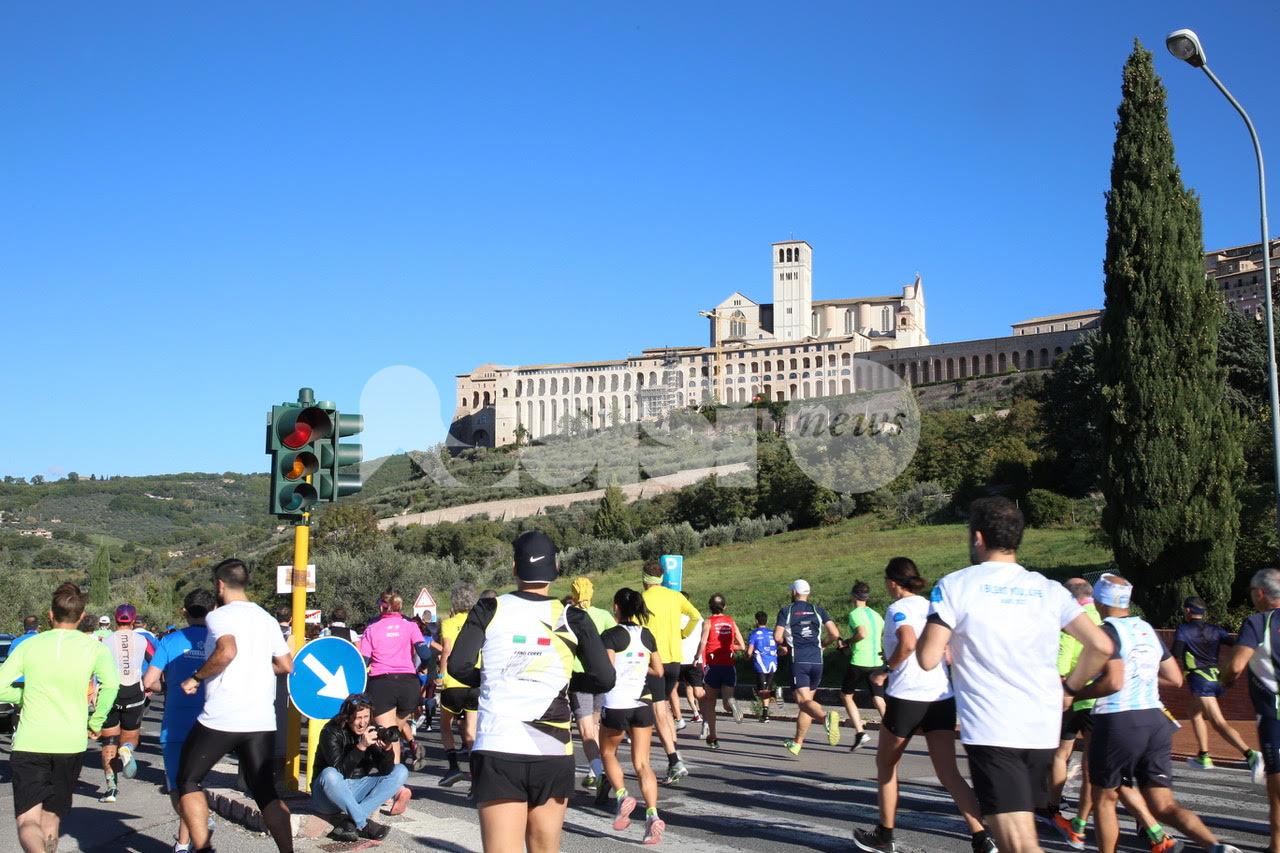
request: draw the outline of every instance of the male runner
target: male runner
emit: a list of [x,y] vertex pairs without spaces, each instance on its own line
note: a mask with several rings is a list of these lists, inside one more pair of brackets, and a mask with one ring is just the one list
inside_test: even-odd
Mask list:
[[[655,697],[654,710],[657,733],[667,755],[668,771],[665,780],[667,784],[675,784],[688,775],[688,771],[677,750],[672,703],[679,700],[673,698],[679,679],[682,639],[692,635],[701,616],[700,612],[680,593],[662,586],[663,571],[658,560],[648,560],[642,568],[643,594],[650,616],[647,625],[657,642],[659,657],[664,663],[664,684],[660,696]],[[687,623],[681,628],[682,617],[688,617]]]
[[798,579],[791,586],[792,603],[780,609],[775,625],[774,638],[776,643],[787,646],[792,656],[793,684],[797,709],[796,731],[793,739],[784,740],[783,747],[794,756],[799,756],[807,732],[813,720],[824,722],[830,746],[838,745],[840,740],[839,713],[833,710],[828,713],[813,697],[821,683],[823,668],[823,649],[830,643],[840,642],[839,629],[824,609],[808,601],[812,589],[806,580]]
[[777,672],[778,656],[778,647],[774,637],[774,632],[767,627],[767,612],[758,610],[755,615],[756,627],[749,637],[747,653],[751,660],[756,674],[756,684],[755,691],[759,707],[760,722],[768,722],[770,709],[775,693],[774,680]]
[[211,646],[207,643],[208,629],[204,620],[217,604],[213,594],[206,589],[199,589],[188,593],[184,600],[183,611],[188,623],[187,627],[167,634],[161,641],[143,680],[144,689],[152,692],[161,689],[162,676],[165,699],[160,735],[168,792],[179,819],[178,837],[174,849],[175,853],[185,853],[190,847],[191,838],[180,809],[177,779],[181,754],[186,740],[204,704],[204,690],[200,687],[193,696],[186,694],[180,686],[206,662]]
[[1184,601],[1185,621],[1177,628],[1172,647],[1173,658],[1185,669],[1187,685],[1192,695],[1191,723],[1198,745],[1198,756],[1187,759],[1190,765],[1202,770],[1214,767],[1208,749],[1208,729],[1205,719],[1229,743],[1243,754],[1256,783],[1261,784],[1264,773],[1262,753],[1248,747],[1242,737],[1225,719],[1218,702],[1224,691],[1219,681],[1219,653],[1221,646],[1230,644],[1230,635],[1222,626],[1205,622],[1206,604],[1199,596],[1191,596]]
[[[570,698],[584,753],[589,765],[588,773],[582,780],[583,787],[593,792],[608,785],[603,785],[603,766],[600,747],[599,728],[605,694],[589,691],[581,661],[575,656],[570,681]],[[617,624],[611,612],[592,604],[594,589],[592,581],[585,577],[577,577],[571,586],[572,603],[585,611],[601,636]]]
[[146,636],[135,628],[136,610],[131,604],[121,604],[115,611],[116,630],[103,639],[118,668],[120,688],[103,726],[101,737],[101,757],[105,780],[105,791],[98,801],[106,804],[116,802],[118,790],[118,772],[122,772],[128,778],[133,778],[137,771],[137,764],[133,754],[140,740],[141,721],[145,710],[146,696],[141,682],[149,661],[155,649]]
[[293,851],[290,811],[275,791],[272,758],[276,721],[275,700],[278,675],[286,675],[293,671],[293,659],[275,618],[247,598],[249,571],[243,562],[232,557],[214,566],[213,577],[220,606],[206,615],[207,641],[213,645],[206,662],[180,685],[187,696],[195,696],[204,684],[205,703],[181,751],[177,779],[182,819],[189,829],[195,853],[209,852],[208,803],[200,785],[215,764],[229,752],[236,752],[243,776],[280,853]]
[[[688,724],[683,718],[680,699],[682,694],[689,706],[694,724],[701,724],[700,739],[706,739],[707,726],[701,714],[701,704],[705,691],[704,661],[698,656],[703,624],[702,619],[692,619],[685,613],[681,618],[682,637],[679,675],[676,690],[670,699],[675,731],[682,731]],[[687,601],[690,595],[682,590],[681,594]]]
[[886,711],[885,692],[886,669],[883,654],[884,619],[867,604],[870,594],[870,585],[860,580],[851,589],[850,597],[851,609],[846,620],[852,633],[847,641],[841,641],[840,648],[851,648],[850,661],[841,689],[841,697],[855,735],[851,751],[857,750],[867,738],[856,701],[856,693],[869,694],[882,719]]
[[1198,817],[1178,804],[1172,793],[1172,735],[1178,726],[1163,708],[1159,693],[1159,686],[1180,687],[1182,674],[1150,624],[1131,614],[1129,606],[1133,588],[1128,580],[1113,574],[1103,574],[1095,589],[1095,602],[1104,622],[1102,628],[1116,648],[1097,680],[1077,691],[1065,688],[1081,699],[1099,698],[1093,710],[1093,729],[1089,752],[1089,773],[1094,792],[1097,839],[1100,853],[1116,853],[1120,833],[1116,809],[1119,788],[1127,779],[1135,782],[1153,815],[1162,822],[1173,825],[1212,853],[1239,853],[1238,849],[1220,842]]
[[1102,668],[1114,645],[1082,610],[1065,587],[1018,565],[1016,552],[1025,526],[1022,514],[1013,501],[998,497],[975,500],[970,506],[969,549],[974,565],[944,577],[932,590],[930,616],[915,653],[923,670],[939,667],[949,644],[952,657],[951,671],[962,740],[968,755],[973,785],[983,815],[1002,853],[1041,851],[1032,812],[1048,806],[1050,769],[1059,738],[1064,688],[1056,669],[1059,631],[1065,629],[1083,644],[1080,660],[1066,682],[1076,690]]
[[448,675],[448,662],[458,635],[477,599],[474,587],[467,582],[458,582],[452,589],[450,597],[451,615],[441,622],[441,657],[440,670],[443,676],[439,701],[441,712],[441,741],[446,753],[448,767],[438,782],[439,786],[450,787],[466,777],[460,765],[460,753],[455,744],[454,720],[462,720],[462,752],[468,757],[475,739],[479,697],[479,690],[468,686]]
[[[83,764],[86,736],[96,739],[118,690],[118,675],[108,649],[90,635],[77,631],[86,601],[78,586],[66,582],[54,592],[48,616],[52,629],[27,640],[0,665],[0,701],[23,705],[9,760],[18,838],[23,853],[45,853],[56,850],[60,834],[60,821],[70,810],[73,792]],[[90,717],[85,692],[92,678],[98,678],[99,703]],[[12,683],[19,678],[25,679],[22,688]]]
[[708,731],[706,741],[709,748],[718,749],[716,700],[720,698],[736,722],[741,722],[743,715],[734,698],[736,683],[736,653],[744,649],[746,645],[733,618],[724,613],[726,605],[724,596],[718,593],[710,598],[708,605],[711,615],[704,621],[697,658],[706,662],[706,690],[701,700],[701,712]]
[[23,632],[12,640],[9,647],[9,655],[24,641],[36,635],[39,631],[39,618],[34,615],[27,615],[23,621]]
[[1238,633],[1235,653],[1219,676],[1225,689],[1229,689],[1247,670],[1249,693],[1257,718],[1257,732],[1264,760],[1265,782],[1269,800],[1271,833],[1269,850],[1280,850],[1280,686],[1277,682],[1277,675],[1280,671],[1280,569],[1262,569],[1251,578],[1249,592],[1252,605],[1257,612],[1247,617]]

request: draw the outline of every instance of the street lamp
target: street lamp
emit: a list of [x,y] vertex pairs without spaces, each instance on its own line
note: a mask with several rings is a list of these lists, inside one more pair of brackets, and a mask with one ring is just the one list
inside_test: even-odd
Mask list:
[[1242,106],[1208,66],[1205,52],[1194,30],[1184,28],[1175,31],[1166,38],[1166,46],[1172,55],[1203,71],[1216,87],[1227,99],[1243,119],[1251,138],[1257,163],[1261,220],[1261,236],[1268,362],[1268,370],[1273,446],[1273,461],[1277,510],[1276,523],[1280,534],[1280,392],[1278,388],[1270,258],[1270,246],[1266,199],[1265,171],[1261,145],[1253,122]]

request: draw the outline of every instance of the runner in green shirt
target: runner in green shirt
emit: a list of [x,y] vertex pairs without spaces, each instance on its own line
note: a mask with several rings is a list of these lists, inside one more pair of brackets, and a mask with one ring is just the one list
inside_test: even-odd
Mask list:
[[841,688],[841,695],[850,723],[856,733],[851,751],[857,750],[867,738],[854,695],[861,690],[870,694],[874,704],[881,716],[885,713],[884,688],[885,669],[882,651],[884,620],[875,610],[867,605],[871,589],[867,583],[859,581],[852,588],[850,596],[851,609],[846,620],[852,634],[849,639],[841,642],[841,648],[851,649],[849,666]]
[[[20,703],[22,711],[10,758],[18,838],[24,852],[35,853],[55,849],[60,833],[60,819],[68,813],[85,754],[86,738],[96,739],[117,694],[119,679],[110,651],[96,639],[77,630],[86,600],[78,587],[67,582],[56,589],[48,616],[53,628],[22,643],[0,667],[0,702]],[[88,709],[88,693],[92,677],[100,681],[96,708],[91,718]],[[17,678],[25,679],[22,687],[12,686]]]

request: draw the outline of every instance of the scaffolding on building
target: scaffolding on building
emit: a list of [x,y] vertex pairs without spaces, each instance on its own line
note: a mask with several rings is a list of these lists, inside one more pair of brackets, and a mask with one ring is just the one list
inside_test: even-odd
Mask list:
[[674,349],[669,349],[662,352],[662,378],[660,384],[638,389],[637,396],[641,417],[648,419],[662,419],[679,406],[682,392],[679,353]]

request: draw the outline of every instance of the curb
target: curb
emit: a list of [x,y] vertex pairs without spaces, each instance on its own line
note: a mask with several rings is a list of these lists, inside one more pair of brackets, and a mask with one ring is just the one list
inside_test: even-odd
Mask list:
[[[205,791],[210,810],[229,822],[234,823],[252,832],[262,833],[266,831],[260,811],[255,803],[237,790],[226,788],[210,788]],[[290,794],[283,797],[290,804],[292,837],[296,839],[317,839],[328,835],[333,830],[333,824],[323,816],[310,810],[308,796]]]

